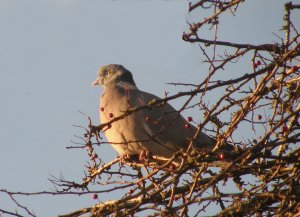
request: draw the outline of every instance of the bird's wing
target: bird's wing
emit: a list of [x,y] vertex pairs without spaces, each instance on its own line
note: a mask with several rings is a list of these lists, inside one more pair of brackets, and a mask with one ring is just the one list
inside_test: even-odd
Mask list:
[[[165,146],[173,150],[178,150],[179,148],[186,149],[191,140],[194,136],[197,130],[194,126],[189,124],[172,106],[165,102],[164,105],[158,106],[154,106],[148,109],[145,109],[138,112],[138,116],[140,124],[142,128],[146,133],[150,135],[159,142]],[[160,100],[160,98],[152,94],[137,90],[131,93],[130,99],[136,107],[145,105],[150,103],[154,100]],[[197,148],[205,150],[211,150],[215,142],[212,138],[201,132],[200,133],[194,144]]]

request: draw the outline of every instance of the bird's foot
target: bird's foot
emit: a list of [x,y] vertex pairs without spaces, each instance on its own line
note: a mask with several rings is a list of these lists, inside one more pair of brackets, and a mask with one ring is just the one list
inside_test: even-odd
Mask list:
[[143,163],[147,162],[151,158],[151,154],[150,152],[146,150],[142,150],[140,154],[124,154],[120,156],[122,162],[128,162],[135,163],[133,162],[139,163]]
[[128,162],[138,162],[139,160],[139,155],[137,154],[123,154],[121,157],[122,163],[123,161]]
[[146,161],[147,162],[151,157],[151,152],[146,150],[142,150],[142,151],[139,155],[139,161],[141,162],[145,162]]

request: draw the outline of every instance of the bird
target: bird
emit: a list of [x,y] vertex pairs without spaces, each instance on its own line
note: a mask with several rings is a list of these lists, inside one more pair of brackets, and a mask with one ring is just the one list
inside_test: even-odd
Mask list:
[[[108,141],[120,156],[125,155],[133,156],[149,153],[153,156],[158,156],[169,160],[174,154],[180,150],[186,150],[198,129],[191,124],[177,111],[168,102],[164,103],[159,106],[149,106],[162,99],[157,96],[143,91],[138,88],[134,80],[131,72],[123,66],[118,64],[109,64],[99,68],[97,78],[92,84],[93,87],[99,85],[103,86],[103,92],[100,98],[100,120],[101,124],[107,123],[116,117],[123,115],[127,111],[144,106],[145,108],[130,114],[119,120],[113,122],[106,128],[104,133]],[[200,132],[197,138],[193,140],[194,147],[200,151],[211,152],[216,144],[216,140],[202,132]],[[216,153],[225,154],[233,152],[233,146],[226,143]]]

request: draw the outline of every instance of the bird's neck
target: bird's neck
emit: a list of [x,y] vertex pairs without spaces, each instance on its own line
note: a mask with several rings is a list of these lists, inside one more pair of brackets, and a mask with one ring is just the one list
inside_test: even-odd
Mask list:
[[123,89],[133,90],[134,89],[138,89],[136,85],[134,84],[122,81],[115,83],[111,85],[108,86],[112,87],[110,86],[116,86]]

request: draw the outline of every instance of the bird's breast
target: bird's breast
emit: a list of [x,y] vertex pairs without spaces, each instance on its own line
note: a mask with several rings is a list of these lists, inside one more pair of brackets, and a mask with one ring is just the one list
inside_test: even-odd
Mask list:
[[[135,114],[132,114],[114,122],[108,127],[104,129],[104,133],[108,141],[113,147],[120,155],[125,154],[139,154],[144,148],[138,140],[139,139],[135,134],[137,130],[138,125]],[[112,120],[116,117],[123,115],[125,111],[129,109],[133,105],[130,105],[130,100],[125,96],[127,95],[113,94],[106,93],[101,97],[100,106],[100,120],[101,124],[106,123]]]

